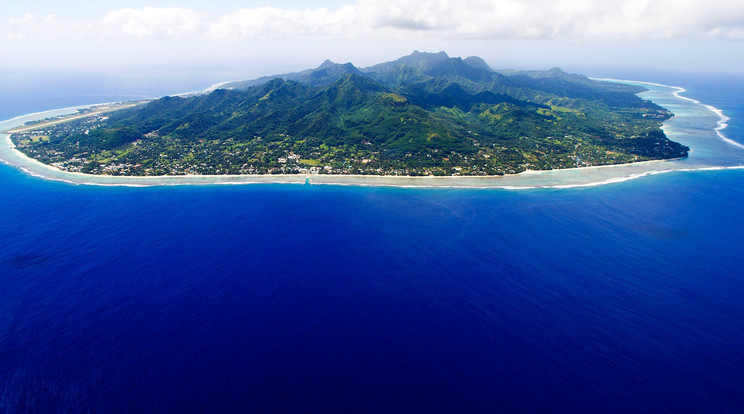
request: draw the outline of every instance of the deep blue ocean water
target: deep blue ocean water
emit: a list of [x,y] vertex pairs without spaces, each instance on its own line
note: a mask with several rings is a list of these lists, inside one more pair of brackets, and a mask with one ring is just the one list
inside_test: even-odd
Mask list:
[[[0,164],[0,412],[744,412],[744,171],[674,172],[611,185],[581,189],[512,191],[272,185],[127,188],[82,186],[40,180]],[[685,78],[689,96],[716,106],[732,118],[726,135],[744,142],[744,104],[731,92],[744,89],[739,81]],[[3,119],[23,113],[8,105],[0,108]],[[40,110],[54,108],[53,98],[39,99]]]

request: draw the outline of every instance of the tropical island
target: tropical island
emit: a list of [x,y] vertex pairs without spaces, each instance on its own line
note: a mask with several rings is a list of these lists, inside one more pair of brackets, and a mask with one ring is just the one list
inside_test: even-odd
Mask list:
[[63,119],[47,120],[10,131],[16,148],[30,157],[65,171],[93,174],[137,176],[255,174],[336,174],[413,176],[483,176],[512,174],[530,170],[550,170],[687,157],[689,148],[668,139],[660,127],[673,113],[636,95],[645,90],[640,86],[594,80],[555,68],[547,71],[494,71],[479,57],[451,58],[445,53],[414,53],[396,60],[361,69],[349,63],[341,64],[326,61],[316,69],[223,84],[202,93],[91,109]]

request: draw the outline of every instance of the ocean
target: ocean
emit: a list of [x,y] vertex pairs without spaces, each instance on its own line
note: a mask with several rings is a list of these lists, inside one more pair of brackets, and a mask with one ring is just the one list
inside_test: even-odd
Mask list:
[[[167,412],[744,412],[744,213],[744,170],[679,171],[594,187],[519,190],[369,187],[280,184],[155,186],[142,188],[89,186],[40,179],[0,163],[0,413]],[[688,76],[668,80],[636,78],[686,87],[685,95],[721,109],[728,118],[725,136],[744,143],[744,79]],[[19,106],[10,93],[0,100],[0,119],[58,107],[91,103],[92,98],[136,95],[105,84],[76,99],[53,90]]]

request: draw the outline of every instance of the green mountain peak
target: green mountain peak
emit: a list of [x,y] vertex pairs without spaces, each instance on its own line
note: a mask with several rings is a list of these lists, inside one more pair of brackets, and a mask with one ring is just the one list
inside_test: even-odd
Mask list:
[[493,175],[515,173],[530,169],[551,169],[683,157],[689,149],[667,139],[659,125],[672,113],[635,95],[640,89],[634,86],[596,81],[555,68],[545,71],[494,71],[481,57],[449,57],[445,52],[431,53],[415,51],[409,55],[360,70],[350,63],[339,64],[326,59],[318,68],[226,84],[222,88],[199,96],[159,99],[133,109],[112,113],[109,119],[91,124],[79,120],[44,130],[47,141],[12,135],[19,149],[36,158],[69,170],[97,174],[107,173],[143,175],[178,174],[257,174],[302,172],[345,174],[445,175]]

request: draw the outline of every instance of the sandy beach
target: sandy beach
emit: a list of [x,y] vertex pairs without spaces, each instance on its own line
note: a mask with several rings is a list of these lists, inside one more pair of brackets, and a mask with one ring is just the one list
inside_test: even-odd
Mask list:
[[676,171],[714,170],[732,168],[744,168],[744,145],[730,139],[723,134],[728,118],[719,109],[681,95],[683,88],[644,82],[618,81],[643,86],[650,90],[641,94],[644,99],[648,99],[674,112],[676,116],[664,123],[663,128],[668,137],[691,148],[690,156],[684,159],[649,161],[627,164],[585,167],[560,170],[528,171],[519,174],[500,176],[458,176],[432,177],[339,175],[282,175],[220,175],[148,176],[142,177],[93,175],[63,171],[28,157],[16,149],[10,139],[10,133],[24,131],[69,120],[133,106],[133,104],[109,104],[106,108],[60,120],[24,127],[25,122],[74,113],[83,107],[67,108],[22,116],[0,123],[0,131],[7,131],[0,138],[0,161],[20,169],[30,175],[44,179],[84,185],[113,186],[211,185],[272,184],[371,186],[385,186],[423,188],[491,188],[500,189],[571,188],[611,184]]
[[119,103],[108,105],[99,105],[90,107],[91,111],[77,115],[65,116],[59,119],[55,119],[26,126],[16,127],[3,132],[10,134],[26,132],[41,128],[45,128],[49,126],[60,124],[76,120],[90,117],[124,109],[131,108],[144,103],[145,102],[139,102],[137,103]]

